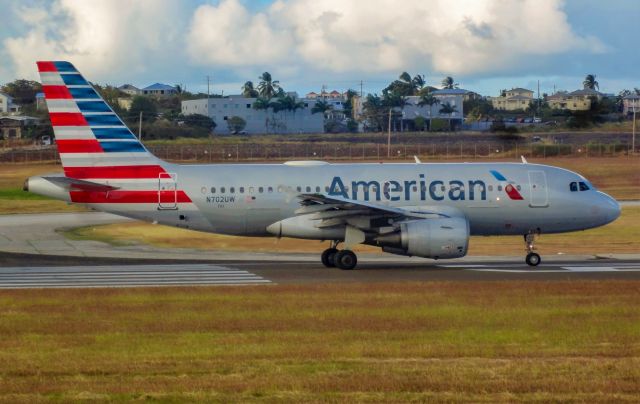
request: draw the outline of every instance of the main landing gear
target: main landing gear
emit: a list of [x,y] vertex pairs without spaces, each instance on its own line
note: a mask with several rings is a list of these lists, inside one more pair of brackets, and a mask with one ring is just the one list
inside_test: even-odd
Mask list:
[[357,255],[350,250],[337,250],[337,242],[332,242],[331,247],[327,249],[322,253],[321,258],[322,263],[327,267],[337,267],[343,270],[349,270],[354,269],[357,264]]
[[529,266],[535,266],[540,265],[541,259],[540,255],[534,252],[535,248],[534,244],[536,235],[540,233],[536,232],[531,232],[523,236],[524,237],[527,253],[525,261]]

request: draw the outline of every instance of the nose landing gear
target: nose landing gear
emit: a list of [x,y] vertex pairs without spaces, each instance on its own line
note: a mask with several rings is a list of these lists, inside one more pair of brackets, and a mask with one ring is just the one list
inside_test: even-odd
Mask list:
[[337,267],[343,270],[349,270],[354,269],[357,264],[357,255],[350,250],[338,250],[337,247],[338,242],[335,241],[331,243],[331,247],[327,249],[322,253],[321,258],[321,262],[327,267]]
[[536,235],[538,235],[539,231],[537,232],[530,232],[524,236],[526,247],[527,254],[525,260],[526,263],[530,266],[536,266],[540,264],[541,260],[540,255],[534,252],[535,248],[534,244]]

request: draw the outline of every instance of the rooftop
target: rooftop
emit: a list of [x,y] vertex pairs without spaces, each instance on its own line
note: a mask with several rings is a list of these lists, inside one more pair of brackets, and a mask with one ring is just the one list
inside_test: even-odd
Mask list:
[[151,85],[142,89],[143,90],[151,91],[158,90],[175,90],[175,87],[173,86],[168,85],[160,83],[155,83]]

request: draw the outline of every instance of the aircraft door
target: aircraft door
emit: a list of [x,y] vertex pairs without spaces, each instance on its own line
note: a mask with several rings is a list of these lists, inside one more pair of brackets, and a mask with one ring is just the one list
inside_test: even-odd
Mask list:
[[530,200],[529,207],[548,207],[548,188],[546,178],[546,174],[542,171],[529,171],[528,173],[530,189]]
[[177,173],[159,173],[158,184],[158,209],[163,210],[178,209],[177,204]]

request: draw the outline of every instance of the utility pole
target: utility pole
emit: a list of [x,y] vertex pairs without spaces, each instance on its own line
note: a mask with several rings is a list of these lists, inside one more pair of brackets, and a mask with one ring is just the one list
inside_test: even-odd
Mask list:
[[632,136],[632,155],[636,154],[635,153],[635,143],[636,123],[636,112],[638,108],[637,101],[639,100],[635,99],[634,99],[632,104],[633,106],[633,115]]
[[364,81],[360,80],[360,98],[364,97],[363,96],[363,82]]
[[139,124],[138,137],[139,141],[141,141],[141,137],[142,129],[141,131],[142,123],[142,117],[143,113],[144,112],[140,111],[139,116]]
[[389,108],[388,119],[388,128],[387,155],[388,159],[390,157],[390,153],[391,135],[391,118],[392,108]]
[[537,82],[537,89],[538,95],[537,116],[540,116],[541,101],[540,92],[540,83],[538,79]]
[[206,76],[207,82],[207,99],[211,98],[210,97],[210,76],[208,75]]

